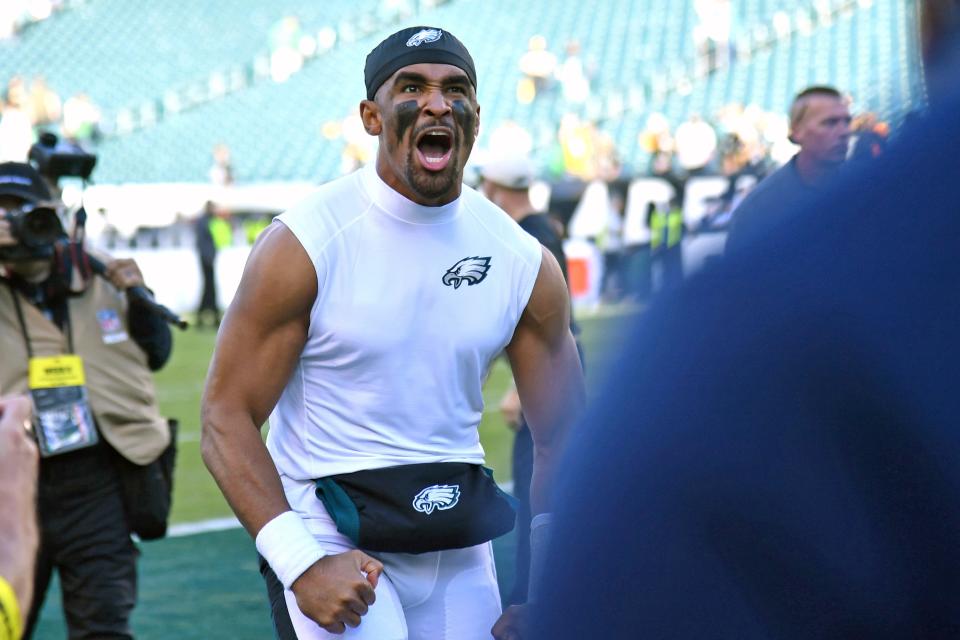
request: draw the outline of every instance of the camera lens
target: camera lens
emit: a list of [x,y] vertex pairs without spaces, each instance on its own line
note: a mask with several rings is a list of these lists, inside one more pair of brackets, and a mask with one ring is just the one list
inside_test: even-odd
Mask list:
[[36,247],[52,244],[63,235],[63,227],[55,210],[47,207],[38,207],[24,213],[20,230],[20,240],[25,246]]

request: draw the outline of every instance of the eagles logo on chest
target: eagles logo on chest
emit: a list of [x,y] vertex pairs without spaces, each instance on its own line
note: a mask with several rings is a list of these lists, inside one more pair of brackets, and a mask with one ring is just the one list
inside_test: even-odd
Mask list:
[[481,257],[476,256],[465,258],[459,261],[446,271],[442,279],[443,284],[458,289],[460,285],[465,283],[470,286],[478,284],[485,279],[490,268],[490,257]]

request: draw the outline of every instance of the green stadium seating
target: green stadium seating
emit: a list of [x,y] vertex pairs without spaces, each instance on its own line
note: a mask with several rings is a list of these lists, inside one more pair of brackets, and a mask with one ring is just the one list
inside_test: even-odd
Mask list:
[[[636,170],[647,166],[636,140],[650,112],[662,112],[674,126],[695,112],[710,120],[722,104],[737,102],[783,113],[796,90],[813,83],[830,83],[854,95],[856,109],[869,109],[894,122],[922,99],[912,11],[901,0],[821,0],[799,3],[788,0],[748,0],[733,3],[733,48],[753,52],[703,78],[694,76],[693,1],[637,0],[528,0],[524,2],[455,0],[433,7],[421,0],[420,15],[401,23],[385,20],[348,31],[351,21],[377,10],[380,1],[334,2],[236,0],[229,3],[197,3],[190,0],[138,3],[121,0],[93,0],[28,29],[19,41],[0,44],[0,73],[43,74],[62,95],[85,89],[107,112],[124,115],[132,131],[108,136],[99,147],[100,162],[94,177],[100,182],[206,181],[212,146],[223,141],[232,149],[237,181],[328,180],[338,175],[344,141],[321,136],[323,125],[354,113],[363,94],[362,65],[369,48],[400,26],[423,23],[447,27],[469,46],[478,66],[482,130],[490,130],[508,119],[521,123],[533,134],[540,160],[546,161],[560,117],[569,109],[558,88],[546,91],[528,106],[517,103],[518,62],[531,36],[541,34],[561,61],[566,43],[576,39],[592,76],[592,100],[577,109],[598,119],[600,128],[614,136],[624,160]],[[302,71],[280,84],[259,77],[270,25],[287,13],[299,14],[306,31],[329,25],[339,30],[340,40],[332,50],[307,61]],[[774,16],[792,29],[788,38],[772,39]],[[820,22],[818,10],[839,11],[828,24]],[[181,111],[171,111],[163,101],[182,101]],[[189,87],[201,98],[191,105]],[[677,80],[689,76],[681,90]]]
[[16,40],[0,41],[0,79],[17,74],[29,78],[39,74],[45,76],[49,85],[65,97],[82,91],[91,95],[101,108],[110,111],[160,98],[168,90],[206,82],[212,72],[227,73],[267,54],[269,29],[286,14],[298,15],[304,32],[314,32],[327,25],[335,27],[343,20],[363,10],[378,7],[380,0],[355,0],[351,2],[313,2],[309,0],[284,0],[280,2],[263,2],[259,0],[231,0],[227,2],[198,2],[194,0],[147,0],[143,2],[124,0],[89,0],[27,29]]

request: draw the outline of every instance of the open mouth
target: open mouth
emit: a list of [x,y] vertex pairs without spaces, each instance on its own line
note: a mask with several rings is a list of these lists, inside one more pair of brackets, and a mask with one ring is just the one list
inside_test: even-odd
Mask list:
[[417,154],[421,163],[428,171],[441,171],[448,165],[452,156],[453,140],[452,133],[446,129],[430,129],[419,135],[416,141]]

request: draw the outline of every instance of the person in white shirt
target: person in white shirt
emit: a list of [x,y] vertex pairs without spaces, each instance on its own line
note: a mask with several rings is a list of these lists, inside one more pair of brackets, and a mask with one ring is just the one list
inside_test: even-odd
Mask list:
[[[366,98],[359,107],[366,133],[380,138],[375,164],[328,184],[284,214],[262,234],[252,252],[236,296],[223,321],[203,400],[203,458],[240,520],[256,540],[279,638],[417,638],[469,640],[512,637],[526,616],[524,607],[511,607],[502,617],[490,541],[495,534],[472,526],[444,529],[443,518],[463,518],[480,526],[502,519],[495,490],[482,483],[483,452],[477,430],[483,410],[481,385],[494,358],[506,351],[534,440],[532,571],[537,572],[549,521],[548,491],[562,445],[584,402],[583,380],[569,321],[570,308],[564,280],[556,260],[502,211],[462,183],[463,170],[480,126],[474,65],[464,45],[441,29],[414,26],[391,35],[368,55],[365,68]],[[423,468],[435,473],[464,469],[471,481],[421,481]],[[375,488],[366,495],[376,508],[360,502],[349,483],[358,479]],[[271,428],[265,446],[258,430],[269,416]],[[404,495],[397,487],[406,483],[419,490]],[[471,503],[474,488],[489,498]],[[381,505],[399,492],[396,506]]]

